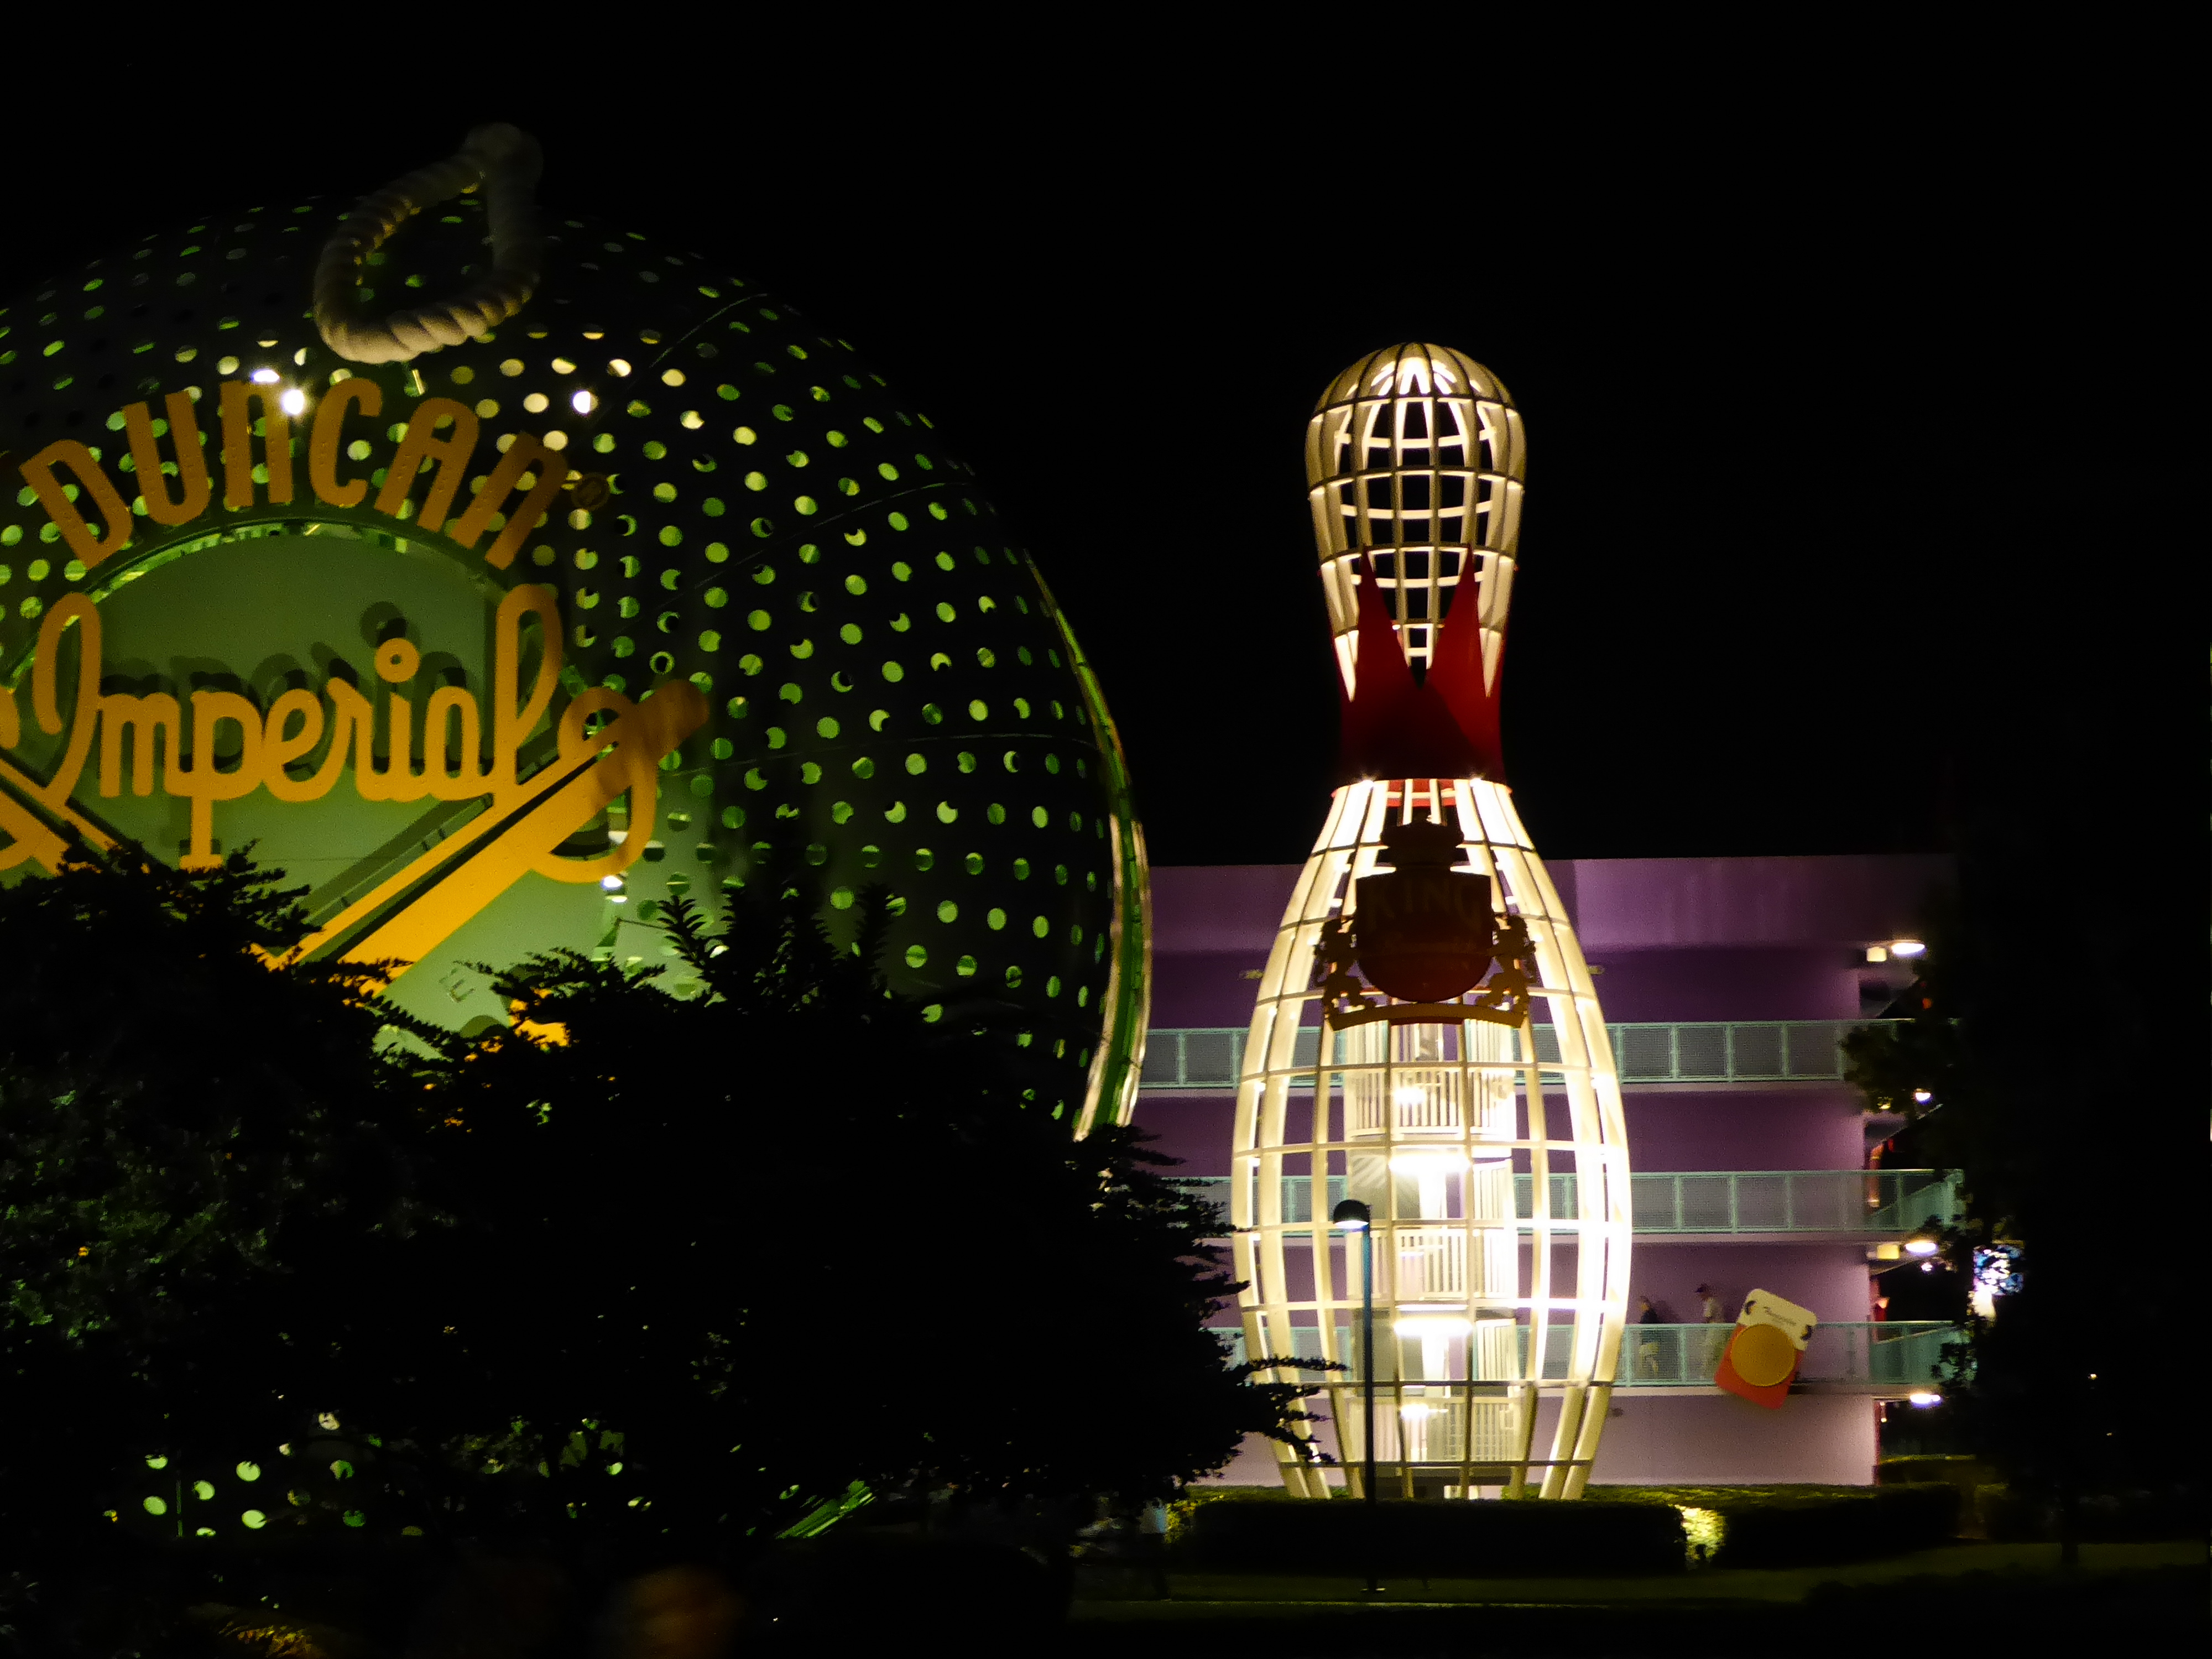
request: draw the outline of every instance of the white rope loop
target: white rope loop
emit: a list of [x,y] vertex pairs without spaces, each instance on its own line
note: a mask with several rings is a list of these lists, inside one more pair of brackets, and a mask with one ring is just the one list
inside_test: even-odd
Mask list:
[[[462,343],[514,315],[530,300],[542,277],[545,241],[532,197],[543,166],[538,142],[516,127],[501,122],[472,130],[453,157],[406,174],[359,202],[340,222],[322,249],[314,280],[314,319],[325,343],[343,359],[366,363],[406,362],[427,351]],[[368,315],[360,298],[359,266],[412,216],[482,186],[489,224],[494,269],[449,297],[380,316]]]

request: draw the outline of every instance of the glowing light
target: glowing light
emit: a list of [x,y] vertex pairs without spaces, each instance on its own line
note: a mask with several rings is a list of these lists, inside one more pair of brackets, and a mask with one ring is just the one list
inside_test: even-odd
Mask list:
[[1932,1100],[1932,1095],[1930,1091],[1924,1090],[1914,1090],[1913,1094],[1913,1099],[1917,1103],[1926,1103]]
[[1973,1297],[1978,1311],[1985,1318],[1994,1318],[1996,1298],[2017,1292],[2022,1288],[2020,1246],[2000,1244],[1977,1248],[1973,1253]]
[[1427,1091],[1419,1086],[1403,1085],[1393,1091],[1393,1102],[1401,1109],[1417,1108],[1425,1104],[1428,1097]]
[[277,372],[271,368],[263,368],[253,370],[250,377],[254,383],[264,385],[271,385],[276,383],[279,378]]
[[1927,947],[1923,942],[1912,939],[1899,939],[1892,941],[1888,948],[1892,955],[1901,959],[1915,958],[1924,954]]
[[1400,1409],[1401,1417],[1411,1421],[1425,1421],[1433,1414],[1434,1408],[1429,1404],[1420,1401],[1413,1401],[1401,1406]]
[[572,395],[570,401],[572,407],[578,415],[589,416],[596,407],[596,400],[592,393],[586,390],[579,390]]
[[1407,357],[1383,367],[1371,378],[1370,389],[1378,395],[1404,397],[1431,394],[1432,383],[1436,394],[1447,394],[1457,390],[1457,375],[1448,364],[1430,357]]
[[1868,947],[1865,954],[1867,962],[1871,964],[1885,963],[1890,959],[1889,949],[1882,945],[1874,945]]
[[1935,1255],[1940,1248],[1940,1241],[1926,1232],[1914,1234],[1903,1241],[1903,1247],[1906,1254],[1917,1258],[1925,1258]]
[[1473,1328],[1472,1322],[1465,1317],[1422,1314],[1399,1316],[1394,1322],[1393,1332],[1400,1336],[1439,1338],[1469,1334]]
[[1692,1563],[1710,1560],[1720,1549],[1725,1539],[1725,1521],[1719,1511],[1695,1506],[1676,1506],[1682,1518],[1686,1554]]
[[620,893],[624,890],[625,885],[623,878],[617,875],[608,875],[601,878],[600,884],[605,891],[611,893]]
[[625,377],[632,373],[632,366],[629,362],[618,358],[610,360],[609,366],[611,371],[617,376]]
[[1915,1391],[1909,1397],[1909,1403],[1917,1408],[1929,1408],[1942,1403],[1942,1395],[1933,1391]]
[[289,388],[279,396],[279,405],[283,411],[289,416],[298,416],[304,412],[307,404],[306,395],[300,388]]
[[1390,1167],[1395,1172],[1410,1174],[1442,1174],[1469,1168],[1471,1161],[1464,1152],[1438,1149],[1410,1151],[1394,1156],[1390,1161]]

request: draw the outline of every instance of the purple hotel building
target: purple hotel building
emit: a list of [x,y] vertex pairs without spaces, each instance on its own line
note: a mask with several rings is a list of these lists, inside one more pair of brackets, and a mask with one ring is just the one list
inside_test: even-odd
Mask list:
[[[1625,1094],[1633,1194],[1630,1324],[1592,1478],[1596,1483],[1865,1482],[1873,1480],[1880,1413],[1929,1391],[1947,1325],[1881,1320],[1872,1272],[1897,1260],[1908,1233],[1955,1213],[1954,1188],[1931,1171],[1873,1168],[1874,1153],[1898,1121],[1870,1115],[1841,1074],[1839,1036],[1887,1008],[1913,974],[1887,947],[1911,937],[1929,893],[1948,878],[1948,860],[1928,855],[1555,860],[1548,866],[1595,975]],[[1299,866],[1166,867],[1152,872],[1155,947],[1151,1032],[1135,1121],[1183,1164],[1176,1174],[1227,1183],[1237,1080],[1255,988]],[[1770,1411],[1714,1388],[1711,1370],[1743,1297],[1757,1287],[1807,1306],[1821,1320],[1790,1398]],[[1276,1462],[1266,1445],[1247,1445],[1218,1479],[1231,1484],[1276,1484]],[[1516,1204],[1525,1219],[1537,1200],[1523,1157]],[[1700,1323],[1703,1284],[1719,1303],[1719,1327]],[[1318,1056],[1327,1034],[1315,1027],[1300,1051]],[[1553,1213],[1571,1213],[1571,1195],[1552,1194]],[[1649,1297],[1658,1318],[1639,1322],[1638,1297]],[[1333,1425],[1317,1437],[1334,1452]]]

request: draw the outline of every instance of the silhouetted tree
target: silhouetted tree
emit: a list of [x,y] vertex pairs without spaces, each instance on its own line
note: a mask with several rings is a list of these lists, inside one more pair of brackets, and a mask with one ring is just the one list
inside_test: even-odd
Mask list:
[[[306,1403],[299,1386],[336,1358],[316,1334],[318,1299],[332,1273],[368,1271],[429,1219],[413,1186],[428,1121],[415,1061],[387,1046],[367,970],[329,964],[273,965],[306,931],[291,894],[240,856],[205,874],[185,875],[140,857],[121,856],[0,889],[0,1376],[11,1407],[11,1431],[0,1438],[0,1528],[9,1601],[35,1607],[43,1582],[114,1528],[100,1512],[115,1505],[143,1524],[143,1494],[175,1490],[145,1468],[149,1455],[179,1471],[266,1455]],[[220,1522],[234,1534],[241,1504],[228,1504]]]
[[[1297,1396],[1231,1370],[1203,1320],[1231,1287],[1207,1240],[1220,1231],[1213,1210],[1173,1182],[1130,1129],[1105,1128],[1079,1142],[1001,1080],[992,1031],[890,993],[877,969],[882,897],[863,895],[856,942],[833,946],[808,892],[796,885],[732,907],[719,928],[685,901],[667,907],[668,975],[558,952],[520,965],[500,981],[518,1008],[518,1030],[447,1042],[440,1200],[464,1220],[419,1253],[453,1311],[437,1400],[465,1418],[523,1423],[522,1457],[550,1478],[513,1488],[514,1503],[606,1512],[657,1526],[776,1529],[844,1493],[852,1481],[951,1488],[975,1500],[1149,1500],[1222,1463],[1245,1431],[1279,1432]],[[622,1435],[616,1476],[592,1448],[613,1431]]]
[[2021,1289],[2000,1299],[1994,1321],[1962,1318],[1946,1407],[1967,1447],[1994,1459],[2019,1492],[2054,1501],[2068,1544],[2085,1493],[2154,1495],[2176,1515],[2203,1501],[2202,1467],[2179,1452],[2199,1431],[2149,1405],[2168,1389],[2175,1346],[2194,1326],[2174,1292],[2185,1253],[2170,1238],[2189,1206],[2176,1204],[2167,1173],[2128,1163],[2176,1117],[2201,1111],[2201,1092],[2185,1085],[2195,1015],[2174,1018],[2168,920],[2150,908],[2099,909],[2067,900],[2072,845],[2023,813],[1990,809],[1966,825],[1959,890],[1928,915],[1928,951],[1903,1021],[1863,1030],[1845,1041],[1850,1077],[1875,1104],[1909,1120],[1897,1139],[1912,1162],[1963,1172],[1967,1214],[1945,1237],[1943,1256],[1963,1293],[1978,1248],[2002,1241],[2021,1245]]
[[[618,1549],[718,1531],[765,1538],[877,1490],[926,1488],[982,1504],[1142,1502],[1222,1463],[1244,1431],[1280,1432],[1298,1391],[1249,1382],[1202,1326],[1229,1285],[1208,1240],[1219,1221],[1123,1128],[1077,1140],[1006,1083],[997,1045],[1019,1038],[890,994],[877,969],[881,896],[862,896],[858,942],[833,946],[800,886],[734,904],[719,927],[684,902],[667,910],[668,974],[554,953],[501,976],[520,1023],[470,1040],[420,1024],[377,999],[373,969],[289,961],[307,927],[282,879],[238,858],[199,875],[125,855],[0,889],[0,944],[16,967],[0,984],[0,1359],[22,1431],[0,1440],[0,1516],[19,1604],[58,1566],[148,1523],[143,1498],[167,1498],[159,1530],[236,1540],[248,1504],[269,1535],[306,1529],[569,1539]],[[254,1459],[268,1468],[250,1489],[233,1468]]]

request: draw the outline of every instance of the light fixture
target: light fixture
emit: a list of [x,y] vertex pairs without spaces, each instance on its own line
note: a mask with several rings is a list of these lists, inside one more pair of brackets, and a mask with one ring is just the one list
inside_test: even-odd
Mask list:
[[279,397],[279,405],[285,416],[295,417],[304,413],[307,404],[306,395],[302,390],[295,387],[285,390]]
[[1936,1218],[1930,1217],[1922,1226],[1905,1237],[1902,1242],[1905,1253],[1916,1258],[1929,1258],[1937,1254],[1941,1248],[1941,1229]]
[[1930,1091],[1926,1090],[1915,1090],[1912,1097],[1916,1103],[1926,1104],[1932,1100],[1932,1095]]
[[[1332,1212],[1332,1226],[1336,1230],[1360,1235],[1362,1266],[1361,1366],[1363,1472],[1362,1498],[1370,1516],[1378,1498],[1376,1434],[1373,1242],[1370,1206],[1357,1199],[1340,1200]],[[1376,1587],[1376,1579],[1370,1571],[1369,1584],[1370,1590]]]
[[1865,953],[1865,959],[1869,964],[1886,963],[1889,959],[1890,954],[1888,948],[1883,945],[1877,945],[1868,947]]
[[278,381],[279,376],[276,369],[266,368],[262,368],[252,370],[250,378],[252,382],[262,385],[273,385]]
[[1942,1404],[1943,1397],[1940,1393],[1924,1390],[1912,1392],[1909,1396],[1909,1404],[1918,1408],[1928,1408]]
[[1923,942],[1916,939],[1900,939],[1891,942],[1888,947],[1891,955],[1900,959],[1916,958],[1924,954],[1927,947]]
[[596,401],[590,391],[580,389],[574,393],[570,400],[572,407],[577,414],[586,416],[592,414],[596,405]]

